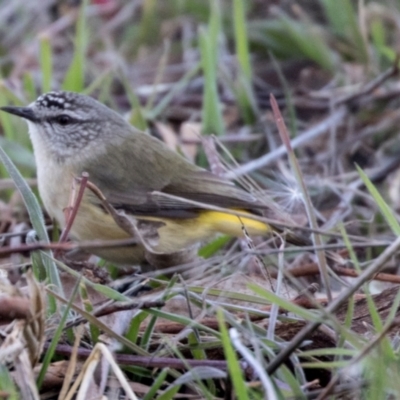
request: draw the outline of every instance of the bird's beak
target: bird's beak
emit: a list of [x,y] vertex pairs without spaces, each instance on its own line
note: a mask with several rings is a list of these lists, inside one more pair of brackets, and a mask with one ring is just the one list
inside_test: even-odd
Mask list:
[[27,107],[6,106],[4,106],[6,107],[0,107],[0,110],[4,111],[11,114],[15,115],[33,122],[38,121],[38,119],[31,107]]

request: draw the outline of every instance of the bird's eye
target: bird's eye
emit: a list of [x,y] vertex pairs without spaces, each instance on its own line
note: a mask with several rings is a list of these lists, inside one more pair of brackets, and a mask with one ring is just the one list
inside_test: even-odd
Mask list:
[[72,121],[70,117],[67,115],[60,115],[56,120],[58,124],[62,125],[63,126],[67,125]]

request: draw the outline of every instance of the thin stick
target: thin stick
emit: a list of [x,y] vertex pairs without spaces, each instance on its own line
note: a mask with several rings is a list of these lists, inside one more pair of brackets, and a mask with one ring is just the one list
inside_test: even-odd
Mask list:
[[[271,93],[270,99],[275,121],[282,140],[287,150],[292,171],[294,174],[298,185],[302,194],[304,206],[306,210],[309,223],[312,229],[318,229],[317,221],[312,203],[298,162],[291,144],[287,129],[275,98]],[[329,302],[332,300],[332,297],[329,280],[328,267],[325,255],[322,250],[317,250],[316,253],[318,261],[318,265],[320,269],[320,273]],[[322,241],[319,234],[313,233],[312,236],[314,246],[322,246]]]
[[[78,194],[72,206],[67,208],[65,215],[66,215],[66,225],[60,237],[59,241],[60,243],[65,242],[71,229],[84,195],[84,192],[88,182],[89,174],[83,171],[81,179],[79,178],[80,187],[79,188]],[[74,190],[71,191],[74,193]]]
[[[222,360],[199,360],[191,359],[183,360],[175,358],[165,357],[160,357],[148,356],[148,357],[129,354],[117,354],[114,356],[119,365],[133,365],[151,368],[164,368],[168,367],[176,369],[184,369],[205,366],[217,368],[223,370],[227,370],[227,362]],[[71,355],[73,350],[72,346],[66,345],[56,345],[56,354],[67,356]],[[78,348],[77,354],[80,359],[89,357],[91,353],[91,350],[84,348]],[[244,370],[247,367],[245,362],[242,362],[241,365]],[[47,343],[44,348],[46,349]]]

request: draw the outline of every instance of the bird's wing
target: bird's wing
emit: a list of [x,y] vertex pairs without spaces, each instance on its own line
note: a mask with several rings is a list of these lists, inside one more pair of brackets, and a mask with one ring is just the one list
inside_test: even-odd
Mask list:
[[184,180],[179,180],[179,182],[172,182],[156,190],[141,190],[134,192],[118,192],[114,191],[105,195],[107,199],[116,209],[123,209],[135,215],[177,218],[188,218],[196,215],[199,210],[204,209],[199,205],[190,202],[203,203],[208,205],[225,208],[235,208],[247,210],[257,213],[257,209],[266,208],[252,196],[230,182],[219,178],[206,171],[199,170],[198,172],[193,172]]
[[189,200],[225,208],[239,208],[254,212],[265,207],[252,196],[232,183],[190,163],[176,153],[168,149],[161,141],[144,134],[140,134],[128,139],[118,149],[107,148],[108,154],[112,153],[116,155],[114,159],[108,160],[109,164],[106,169],[98,165],[102,157],[85,167],[90,179],[99,188],[110,203],[117,209],[124,209],[135,215],[167,217],[176,218],[186,218],[194,215],[202,208],[186,201]]
[[[139,134],[114,149],[115,158],[107,157],[108,168],[99,167],[100,158],[85,166],[85,171],[89,173],[89,178],[101,191],[111,205],[118,209],[124,210],[133,215],[166,218],[188,218],[195,217],[202,208],[198,205],[191,204],[188,200],[224,208],[235,208],[262,215],[269,207],[258,201],[251,195],[230,182],[192,164],[174,152],[165,147],[163,143],[156,139],[144,134]],[[293,233],[287,239],[295,245],[309,243],[308,239]],[[271,225],[278,232],[283,231],[279,226]],[[100,202],[96,197],[92,196],[93,202]]]

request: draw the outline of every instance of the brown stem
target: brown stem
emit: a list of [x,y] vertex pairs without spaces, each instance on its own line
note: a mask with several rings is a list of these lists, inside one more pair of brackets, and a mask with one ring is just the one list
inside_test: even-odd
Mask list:
[[[83,198],[84,192],[88,182],[89,174],[83,171],[81,179],[79,178],[80,185],[78,193],[74,203],[65,210],[66,220],[66,226],[63,231],[60,237],[59,241],[60,243],[65,242],[67,238],[72,226],[77,214],[78,210]],[[75,191],[73,189],[72,193]]]

